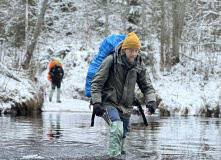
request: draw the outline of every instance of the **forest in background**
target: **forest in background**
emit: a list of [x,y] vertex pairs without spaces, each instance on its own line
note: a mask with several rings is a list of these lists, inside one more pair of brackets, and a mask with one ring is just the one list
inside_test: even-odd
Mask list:
[[[25,77],[35,83],[36,90],[44,88],[44,84],[39,79],[47,68],[49,62],[56,57],[60,57],[65,63],[68,71],[79,66],[70,55],[75,55],[79,51],[89,53],[84,59],[89,64],[99,49],[99,45],[106,36],[114,34],[127,34],[130,32],[135,32],[140,37],[142,57],[150,69],[153,81],[161,81],[164,76],[172,75],[175,71],[180,76],[177,80],[180,84],[189,82],[189,87],[196,74],[202,89],[206,84],[210,77],[219,79],[221,75],[220,71],[221,31],[221,0],[83,0],[85,1],[77,0],[73,1],[69,0],[22,0],[18,1],[14,0],[9,1],[5,0],[0,0],[0,64],[5,67],[10,71],[7,75],[16,79],[17,76]],[[81,95],[76,97],[83,100],[83,87],[76,88],[73,89]],[[5,70],[1,67],[0,73],[5,75]]]

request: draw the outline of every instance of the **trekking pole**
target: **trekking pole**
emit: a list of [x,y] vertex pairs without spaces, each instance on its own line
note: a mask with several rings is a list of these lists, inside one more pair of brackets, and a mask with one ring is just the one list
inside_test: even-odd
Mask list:
[[144,111],[141,105],[141,103],[137,98],[139,112],[141,113],[145,126],[148,126],[148,123],[145,116]]
[[[95,126],[94,125],[95,114],[93,110],[92,112],[91,123],[91,127]],[[90,100],[89,109],[91,109],[92,102],[91,98]]]
[[93,127],[94,126],[94,122],[95,114],[93,111],[91,119],[91,127]]

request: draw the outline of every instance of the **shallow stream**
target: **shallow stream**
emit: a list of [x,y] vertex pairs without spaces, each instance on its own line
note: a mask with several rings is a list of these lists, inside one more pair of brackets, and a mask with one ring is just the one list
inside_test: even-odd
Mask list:
[[206,159],[210,160],[221,159],[221,118],[216,118],[194,117],[193,116],[183,117],[179,116],[169,117],[162,117],[156,114],[157,115],[148,116],[146,120],[150,123],[148,127],[144,126],[140,115],[133,115],[131,119],[131,128],[125,143],[125,154],[116,158],[112,158],[108,156],[108,150],[109,128],[107,124],[101,118],[95,117],[95,127],[90,127],[91,113],[56,112],[43,112],[42,114],[30,116],[20,116],[0,115],[0,159],[18,160],[31,159],[65,159],[112,159],[139,160],[146,159],[150,160],[171,159]]

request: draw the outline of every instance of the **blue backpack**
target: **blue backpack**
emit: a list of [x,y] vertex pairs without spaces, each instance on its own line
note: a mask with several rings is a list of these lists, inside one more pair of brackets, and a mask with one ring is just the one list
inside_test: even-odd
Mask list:
[[113,53],[114,60],[113,65],[114,63],[113,70],[114,68],[114,73],[116,73],[116,55],[114,52],[116,47],[120,42],[126,38],[126,35],[111,35],[104,39],[103,41],[100,45],[99,51],[98,53],[94,58],[90,64],[88,70],[86,78],[85,91],[85,96],[90,98],[91,96],[91,89],[90,85],[93,78],[100,66],[102,62],[106,57],[112,53]]

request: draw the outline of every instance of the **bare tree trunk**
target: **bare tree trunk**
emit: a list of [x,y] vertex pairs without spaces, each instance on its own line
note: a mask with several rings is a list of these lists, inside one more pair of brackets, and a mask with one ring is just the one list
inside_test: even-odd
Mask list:
[[26,0],[26,13],[25,26],[25,40],[26,48],[27,50],[28,42],[28,0]]
[[160,53],[161,51],[160,64],[160,71],[163,72],[164,70],[164,59],[166,58],[164,58],[165,38],[165,15],[164,4],[164,0],[161,0],[161,48]]
[[164,65],[165,64],[164,68],[166,68],[169,72],[171,68],[172,52],[171,42],[172,38],[171,27],[170,28],[172,20],[173,19],[172,14],[169,7],[167,6],[171,6],[167,4],[171,3],[167,1],[166,5],[164,2],[164,5],[165,17],[166,15],[165,20],[165,34],[164,36],[165,40],[164,38],[165,42],[164,40],[165,46],[165,54],[163,55],[165,55],[164,59],[165,57],[165,61]]
[[123,11],[122,15],[123,27],[123,34],[127,35],[126,34],[127,32],[126,31],[126,13],[125,15],[126,11],[125,4],[125,0],[122,0],[122,13]]
[[108,22],[109,14],[110,0],[107,0],[107,6],[106,11],[106,15],[105,28],[105,37],[109,36],[108,35],[108,24],[109,26]]
[[173,58],[172,62],[174,66],[175,64],[178,63],[179,63],[179,48],[178,33],[178,1],[180,0],[175,0],[173,3],[173,41],[172,39],[173,43],[172,41],[173,49]]
[[31,45],[28,45],[26,53],[25,58],[23,65],[22,64],[23,69],[28,69],[29,67],[30,62],[32,57],[33,57],[33,53],[37,43],[38,36],[40,35],[41,29],[43,22],[43,21],[47,7],[48,0],[44,0],[44,2],[43,2],[40,14],[38,17],[38,18],[35,31],[34,34],[34,36],[30,44]]
[[173,36],[171,36],[171,32],[167,31],[164,33],[166,33],[165,38],[166,42],[165,40],[165,47],[166,45],[165,52],[165,66],[168,72],[171,68],[171,58],[172,54],[171,47],[171,38],[169,38]]
[[146,1],[142,0],[142,31],[143,29],[142,34],[141,40],[143,41],[145,38],[146,31],[146,27],[144,27],[145,25],[145,16],[146,18],[145,9],[145,2]]
[[173,43],[172,41],[173,49],[173,59],[172,61],[173,65],[180,62],[179,55],[180,41],[182,33],[184,22],[185,12],[185,8],[186,2],[181,0],[175,0],[173,4]]
[[3,53],[2,48],[3,43],[3,39],[1,37],[0,40],[0,46],[1,44],[0,53],[0,63],[1,61],[2,57],[1,59]]

